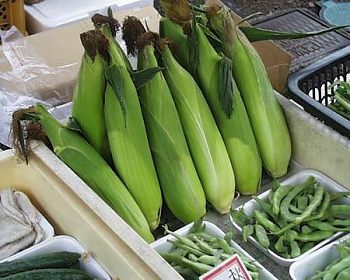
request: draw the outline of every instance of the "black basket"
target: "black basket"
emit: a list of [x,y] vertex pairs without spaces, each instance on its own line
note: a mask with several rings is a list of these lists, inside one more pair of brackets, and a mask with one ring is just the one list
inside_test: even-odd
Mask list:
[[291,75],[288,82],[289,96],[298,103],[307,111],[342,134],[350,138],[350,121],[329,108],[326,106],[332,103],[331,94],[334,92],[328,87],[341,77],[350,83],[350,45],[326,57]]
[[0,144],[0,149],[3,150],[9,149],[10,148],[6,146],[1,143]]

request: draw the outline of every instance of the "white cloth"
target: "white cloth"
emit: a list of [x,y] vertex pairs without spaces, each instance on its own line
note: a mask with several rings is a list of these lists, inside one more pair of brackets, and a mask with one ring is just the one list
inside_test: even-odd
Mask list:
[[21,192],[14,192],[12,189],[8,188],[0,191],[0,260],[8,257],[28,247],[41,241],[43,237],[43,231],[39,225],[40,217],[37,211],[25,194]]

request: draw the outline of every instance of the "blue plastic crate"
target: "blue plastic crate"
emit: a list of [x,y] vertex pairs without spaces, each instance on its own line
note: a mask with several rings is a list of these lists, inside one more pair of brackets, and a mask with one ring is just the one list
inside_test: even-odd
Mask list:
[[[350,25],[350,2],[342,2],[330,0],[324,0],[320,2],[321,9],[320,12],[320,18],[332,25],[338,26],[339,25]],[[350,27],[346,29],[350,32]]]

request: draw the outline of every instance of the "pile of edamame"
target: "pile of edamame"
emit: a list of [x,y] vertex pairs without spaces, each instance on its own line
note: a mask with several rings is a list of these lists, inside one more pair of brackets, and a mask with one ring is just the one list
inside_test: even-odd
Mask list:
[[178,272],[186,279],[194,279],[198,280],[199,276],[211,270],[216,266],[230,257],[235,254],[239,255],[242,261],[250,274],[251,278],[254,280],[260,279],[259,269],[252,260],[251,260],[231,246],[232,232],[226,234],[224,238],[218,237],[205,232],[204,228],[205,224],[195,223],[188,235],[182,236],[170,231],[166,227],[165,233],[175,236],[175,240],[167,240],[173,244],[173,246],[170,252],[160,253],[160,255]]
[[314,276],[308,279],[309,280],[349,280],[350,278],[350,240],[347,241],[336,245],[337,250],[340,256],[340,257],[336,259],[328,265],[322,271],[318,271]]
[[279,181],[275,180],[272,185],[268,200],[265,201],[253,196],[253,199],[259,204],[260,209],[254,211],[254,216],[247,216],[242,209],[238,210],[232,210],[231,213],[233,220],[242,227],[243,241],[247,241],[248,236],[253,236],[262,247],[269,249],[284,258],[295,258],[311,249],[319,242],[330,237],[337,232],[350,232],[350,205],[344,204],[339,204],[339,199],[350,195],[350,192],[340,192],[332,193],[328,191],[321,185],[317,181],[312,175],[304,182],[297,185],[293,185],[281,186]]

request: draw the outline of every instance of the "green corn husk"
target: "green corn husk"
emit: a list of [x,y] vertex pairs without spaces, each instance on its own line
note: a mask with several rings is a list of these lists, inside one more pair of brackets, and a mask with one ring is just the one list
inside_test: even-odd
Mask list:
[[262,171],[262,165],[259,152],[248,116],[238,89],[234,80],[232,80],[232,87],[233,103],[231,116],[228,116],[224,111],[220,103],[220,87],[219,83],[220,77],[220,64],[221,58],[212,47],[202,29],[197,26],[198,50],[199,57],[198,72],[198,77],[201,87],[214,115],[228,151],[235,175],[236,181],[236,189],[243,194],[250,194],[255,193],[259,190]]
[[108,53],[104,53],[104,50],[98,47],[101,45],[100,40],[104,40],[103,36],[93,36],[99,32],[89,31],[88,32],[82,33],[80,37],[85,50],[81,63],[78,78],[73,95],[72,116],[79,125],[88,141],[102,156],[106,161],[110,162],[111,158],[104,118],[104,97],[106,84],[105,71],[106,59],[108,62]]
[[127,187],[139,206],[146,218],[152,231],[158,227],[160,219],[162,203],[162,198],[159,184],[148,141],[146,131],[138,98],[137,92],[123,58],[119,52],[115,42],[109,44],[109,52],[111,59],[109,67],[107,69],[107,78],[108,82],[105,95],[105,119],[110,147],[114,163],[118,174]]
[[[239,92],[234,80],[232,81],[233,85],[232,91],[233,99],[233,104],[231,117],[226,115],[222,107],[220,101],[220,66],[221,58],[217,53],[210,43],[202,29],[196,24],[198,58],[197,79],[215,118],[216,122],[224,140],[231,162],[234,171],[236,182],[236,189],[243,194],[250,194],[254,193],[259,189],[262,171],[262,165],[260,156],[248,116]],[[189,64],[183,60],[189,52],[189,47],[188,41],[182,30],[181,26],[166,18],[161,20],[160,27],[162,34],[173,42],[179,43],[179,45],[173,44],[171,46],[182,64],[187,65]]]
[[[146,126],[151,149],[155,163],[163,194],[167,205],[173,214],[184,223],[188,223],[197,220],[203,216],[206,211],[205,206],[206,202],[204,193],[190,154],[175,105],[170,91],[162,73],[159,72],[144,86],[139,91],[139,96]],[[154,48],[151,43],[138,52],[138,66],[139,70],[158,66],[154,52]]]
[[170,46],[173,54],[176,59],[185,69],[189,69],[189,51],[190,45],[186,35],[183,32],[183,28],[181,25],[177,24],[168,18],[162,17],[159,24],[159,33],[162,38],[167,38],[171,40]]
[[148,242],[154,241],[154,237],[151,233],[146,220],[140,209],[131,195],[124,185],[109,166],[98,153],[79,133],[61,125],[58,121],[51,116],[43,106],[38,105],[30,110],[25,110],[25,114],[30,114],[31,118],[35,118],[48,137],[56,155],[66,164],[114,210],[118,213],[123,220],[127,223],[143,238]]
[[232,167],[224,143],[209,107],[203,95],[195,81],[192,77],[174,58],[169,48],[165,46],[162,52],[165,70],[164,75],[172,94],[190,150],[193,159],[208,201],[221,213],[226,213],[230,210],[234,194],[235,185]]
[[223,52],[232,60],[233,66],[233,75],[240,91],[248,114],[261,155],[264,167],[269,174],[273,177],[280,177],[286,174],[291,155],[291,141],[289,132],[283,112],[274,92],[266,71],[261,59],[255,49],[241,31],[236,26],[231,16],[228,8],[224,7],[213,6],[208,8],[208,16],[211,26],[219,36],[222,42]]

